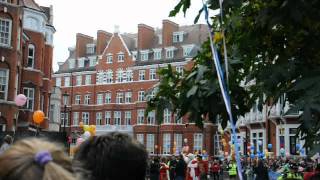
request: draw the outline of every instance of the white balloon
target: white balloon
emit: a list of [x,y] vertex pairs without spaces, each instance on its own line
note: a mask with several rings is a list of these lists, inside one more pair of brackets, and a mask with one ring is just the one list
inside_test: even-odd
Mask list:
[[91,135],[89,131],[85,131],[85,133],[83,135],[83,139],[85,139],[85,140],[89,138]]

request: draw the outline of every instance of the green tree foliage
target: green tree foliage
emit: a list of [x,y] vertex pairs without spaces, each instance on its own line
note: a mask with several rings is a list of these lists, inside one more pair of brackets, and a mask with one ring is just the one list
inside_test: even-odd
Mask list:
[[[251,107],[253,101],[259,98],[260,106],[272,99],[274,104],[283,94],[292,106],[289,111],[302,111],[303,113],[299,118],[300,122],[299,133],[306,142],[306,147],[319,148],[316,142],[320,141],[320,33],[320,1],[315,0],[223,0],[223,18],[211,16],[213,31],[221,31],[225,34],[231,73],[230,71],[229,87],[235,116],[241,115]],[[220,115],[226,119],[223,105],[215,75],[211,62],[211,52],[207,42],[203,45],[201,53],[195,58],[195,67],[175,85],[176,89],[172,89],[177,96],[173,99],[162,97],[169,101],[177,108],[181,108],[181,114],[188,113]],[[185,14],[191,5],[191,0],[181,0],[174,9],[170,12],[170,16],[174,16],[182,10]],[[219,9],[219,0],[209,0],[208,5],[211,10]],[[246,82],[255,81],[249,88],[244,89],[236,84],[243,80]],[[205,66],[207,70],[202,77],[198,82],[196,77],[201,74],[201,65]],[[217,45],[223,57],[223,49],[218,41]],[[196,23],[203,9],[199,9],[199,14],[195,19]],[[159,91],[167,87],[163,86]],[[193,82],[187,80],[191,78]],[[183,106],[183,102],[188,103]],[[249,93],[251,98],[247,97]]]

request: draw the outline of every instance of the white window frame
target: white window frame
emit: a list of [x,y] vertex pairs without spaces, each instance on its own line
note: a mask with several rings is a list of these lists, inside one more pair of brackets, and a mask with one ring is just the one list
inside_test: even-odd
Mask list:
[[120,104],[124,103],[124,93],[122,92],[117,92],[116,95],[116,104]]
[[93,76],[89,75],[85,75],[85,85],[91,85],[91,77]]
[[131,52],[132,54],[132,59],[134,62],[137,58],[137,51],[133,51]]
[[90,121],[90,113],[88,112],[82,112],[82,121],[84,125],[89,125]]
[[193,138],[194,142],[193,145],[193,149],[194,153],[196,151],[201,151],[202,153],[203,145],[203,134],[201,133],[194,133]]
[[195,45],[184,45],[183,47],[182,45],[183,51],[183,56],[186,57],[190,56],[190,54],[194,46]]
[[138,102],[144,102],[145,100],[145,91],[138,91]]
[[183,40],[184,32],[180,31],[178,32],[173,32],[173,43],[183,42]]
[[91,98],[91,94],[85,94],[84,99],[84,103],[82,104],[86,105],[89,105],[90,103]]
[[[174,136],[174,144],[177,152],[177,149],[179,153],[180,152],[182,151],[183,143],[183,137],[182,139],[183,135],[184,134],[175,133]],[[174,151],[173,153],[175,153]]]
[[167,107],[165,110],[164,108],[163,115],[163,123],[166,124],[170,124],[171,122],[171,112]]
[[149,79],[152,80],[156,80],[156,69],[149,69]]
[[124,53],[120,52],[119,54],[118,52],[118,62],[124,62]]
[[104,82],[104,72],[102,71],[98,71],[96,75],[96,83],[99,84],[103,84]]
[[147,120],[147,124],[150,125],[154,125],[155,123],[155,111],[151,111],[148,113]]
[[[12,28],[12,20],[10,19],[0,18],[0,22],[1,24],[3,22],[8,23],[8,31],[3,32],[3,30],[2,32],[0,27],[0,32],[4,34],[8,34],[8,38],[2,37],[0,37],[0,46],[5,47],[9,47],[11,46],[11,42]],[[8,43],[4,43],[4,42],[6,38]]]
[[56,83],[55,84],[57,87],[61,87],[61,77],[57,77],[56,79]]
[[95,52],[95,44],[86,44],[86,54],[94,54]]
[[121,68],[119,68],[116,73],[116,82],[123,82],[124,81],[123,74],[123,69]]
[[77,77],[76,75],[76,86],[81,86],[82,84],[82,75],[78,75]]
[[102,105],[103,103],[103,93],[98,93],[97,96],[97,105]]
[[69,69],[73,69],[75,66],[75,59],[69,59],[68,61],[68,65]]
[[79,58],[78,61],[78,66],[79,68],[83,68],[84,66],[84,58]]
[[153,49],[154,53],[154,60],[160,60],[162,57],[162,49]]
[[143,61],[147,61],[149,58],[149,50],[142,50],[144,51],[140,51],[140,60]]
[[155,150],[154,146],[155,148],[155,135],[153,134],[147,134],[146,141],[146,149],[150,154],[154,154],[155,153],[154,148]]
[[131,91],[129,92],[125,92],[125,103],[132,103],[132,92]]
[[125,125],[131,125],[132,121],[131,123],[132,118],[132,114],[131,111],[125,111]]
[[0,81],[0,92],[4,94],[4,98],[0,100],[5,100],[6,102],[8,94],[9,78],[9,70],[7,69],[0,68],[0,71],[3,72],[4,76],[2,76],[1,75],[0,80],[2,79],[2,81]]
[[137,124],[144,124],[144,116],[145,110],[143,109],[138,109],[137,112]]
[[126,81],[128,82],[132,82],[133,80],[133,74],[132,70],[127,70],[126,73]]
[[[256,151],[258,151],[258,148],[260,148],[261,152],[263,152],[266,148],[265,143],[266,145],[266,134],[265,130],[261,129],[254,129],[250,131],[250,139],[251,143],[249,144],[254,145]],[[262,146],[259,147],[258,144],[259,139],[260,140],[262,141]],[[262,137],[259,137],[259,133],[262,133]],[[256,135],[254,138],[253,135],[256,134]],[[254,143],[255,142],[257,143]]]
[[164,133],[163,136],[163,154],[170,154],[171,144],[171,134],[169,133]]
[[144,144],[144,134],[136,134],[137,140],[139,143]]
[[173,59],[174,57],[174,49],[166,49],[166,59]]
[[104,82],[108,84],[111,83],[113,83],[113,71],[109,69],[109,70],[106,71],[105,74]]
[[106,94],[105,92],[105,104],[110,104],[112,101],[112,93],[111,92],[107,92]]
[[103,125],[102,114],[102,112],[96,112],[96,125]]
[[73,122],[73,126],[79,126],[79,112],[73,112],[73,119],[72,117]]
[[81,104],[81,95],[75,95],[75,104],[77,105]]
[[[36,49],[34,45],[33,44],[29,44],[28,47],[28,54],[27,67],[30,68],[34,68],[35,62],[35,49]],[[30,50],[32,50],[32,55],[30,55]]]
[[107,56],[106,63],[108,64],[112,64],[113,60],[113,55],[112,54],[108,54]]
[[145,75],[145,70],[139,70],[139,81],[143,81],[146,80]]
[[121,111],[114,111],[114,123],[113,121],[114,125],[119,126],[121,125]]
[[111,123],[111,117],[112,119],[111,115],[111,111],[105,111],[105,123],[106,125],[110,125]]
[[70,87],[70,77],[64,77],[64,87]]
[[[26,97],[27,97],[27,101],[24,107],[26,107],[24,108],[32,111],[34,110],[34,108],[35,94],[35,90],[36,89],[32,88],[25,87],[24,89],[23,87],[23,92]],[[31,106],[30,108],[30,104],[32,104]],[[26,91],[28,92],[25,92]],[[31,102],[33,103],[30,103]]]

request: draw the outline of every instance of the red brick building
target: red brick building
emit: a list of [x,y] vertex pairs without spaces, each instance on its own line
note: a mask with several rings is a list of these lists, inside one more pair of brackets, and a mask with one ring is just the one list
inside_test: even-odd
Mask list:
[[[53,35],[55,31],[52,22],[53,15],[52,12],[52,7],[42,7],[32,0],[5,0],[0,2],[0,114],[1,118],[0,125],[0,130],[7,131],[12,131],[21,128],[25,128],[32,124],[32,115],[34,110],[42,110],[48,117],[51,84],[53,41]],[[25,94],[28,99],[26,105],[18,108],[15,104],[14,100],[17,94]],[[41,126],[46,129],[48,125],[47,120]]]
[[170,154],[180,151],[186,138],[191,151],[196,150],[205,150],[213,155],[213,139],[216,127],[206,122],[204,130],[197,128],[193,123],[189,123],[184,119],[178,119],[168,109],[163,113],[164,121],[161,125],[157,124],[154,111],[145,118],[146,99],[155,95],[154,89],[159,81],[157,70],[171,64],[178,71],[183,73],[184,68],[191,65],[191,59],[195,56],[201,44],[208,38],[207,27],[201,24],[186,26],[181,26],[168,20],[163,20],[163,25],[161,29],[156,29],[144,24],[138,24],[138,33],[133,34],[125,33],[120,34],[117,26],[114,33],[110,33],[103,31],[97,31],[97,39],[83,34],[77,34],[75,47],[69,48],[70,56],[65,62],[59,63],[59,69],[53,76],[55,85],[62,87],[62,93],[69,96],[62,97],[61,120],[66,119],[66,130],[71,132],[74,141],[78,135],[79,122],[89,125],[96,125],[97,134],[116,130],[131,134],[146,146],[150,154]]

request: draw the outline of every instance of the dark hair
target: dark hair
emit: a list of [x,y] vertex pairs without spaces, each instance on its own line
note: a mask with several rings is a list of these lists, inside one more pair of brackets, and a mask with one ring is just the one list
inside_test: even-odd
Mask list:
[[5,142],[8,144],[11,144],[13,140],[12,136],[8,135],[6,135],[3,140]]
[[[75,166],[82,166],[78,169],[85,169],[90,171],[90,176],[89,174],[88,179],[95,180],[144,180],[146,171],[148,154],[143,145],[132,139],[129,135],[121,133],[115,132],[107,134],[93,137],[90,139],[82,143],[74,157],[75,162]],[[76,169],[79,167],[75,167]]]

